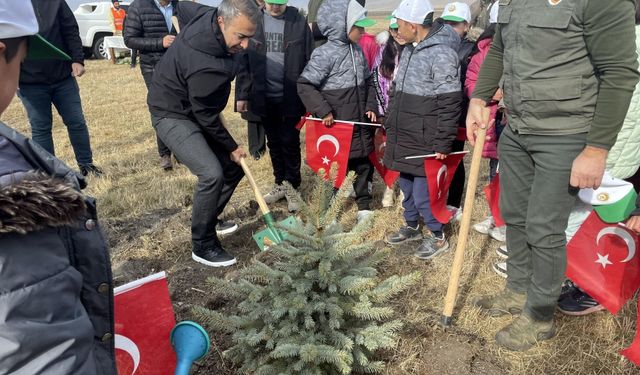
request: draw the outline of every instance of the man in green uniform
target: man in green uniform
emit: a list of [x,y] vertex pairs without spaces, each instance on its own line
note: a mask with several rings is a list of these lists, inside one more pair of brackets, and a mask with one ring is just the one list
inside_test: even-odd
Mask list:
[[555,334],[553,315],[566,268],[566,241],[564,231],[579,188],[597,188],[600,184],[608,151],[614,143],[627,111],[631,96],[638,79],[634,39],[634,0],[499,0],[500,4],[497,29],[492,47],[484,63],[471,101],[467,119],[468,139],[474,145],[476,129],[488,126],[489,111],[487,107],[501,79],[510,125],[503,131],[499,144],[502,215],[507,223],[508,277],[505,290],[497,295],[477,298],[476,305],[492,316],[521,313],[513,322],[497,333],[496,342],[509,350],[525,351],[540,341],[552,338]]

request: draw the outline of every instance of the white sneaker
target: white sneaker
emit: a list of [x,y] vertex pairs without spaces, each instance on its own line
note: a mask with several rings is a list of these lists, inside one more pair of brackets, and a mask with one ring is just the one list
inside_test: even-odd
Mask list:
[[486,219],[479,223],[474,224],[473,227],[474,230],[482,234],[488,235],[493,227],[494,227],[494,221],[492,216],[488,216]]
[[370,218],[374,215],[374,212],[370,210],[361,210],[357,212],[357,224],[359,224],[364,221]]
[[285,187],[281,184],[280,185],[276,184],[269,193],[265,194],[263,197],[266,203],[268,204],[272,204],[284,198],[285,198],[286,191]]
[[496,249],[496,254],[502,258],[507,259],[508,257],[508,250],[506,244],[502,244],[504,245],[500,245],[498,249]]
[[463,213],[462,209],[454,206],[446,205],[447,209],[452,213],[452,220],[460,222],[462,219],[462,213]]
[[394,203],[394,191],[392,188],[386,187],[383,195],[382,202],[382,206],[386,208],[393,207]]
[[288,205],[288,211],[290,212],[294,212],[299,210],[299,206],[298,197],[294,192],[289,192],[288,189],[285,193],[285,197],[287,201]]
[[505,242],[506,240],[506,226],[502,226],[500,227],[496,227],[492,228],[489,234],[491,238],[492,238],[500,242]]
[[498,275],[504,278],[507,278],[507,263],[505,262],[498,262],[493,265],[492,268]]

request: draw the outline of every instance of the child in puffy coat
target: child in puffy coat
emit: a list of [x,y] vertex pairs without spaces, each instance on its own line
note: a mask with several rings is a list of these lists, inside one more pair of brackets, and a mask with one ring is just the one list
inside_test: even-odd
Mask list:
[[[366,9],[354,0],[326,0],[319,8],[317,26],[329,41],[314,50],[308,63],[297,82],[299,95],[307,110],[322,119],[325,126],[330,127],[337,120],[358,122],[367,119],[373,122],[377,120],[377,105],[370,72],[363,52],[358,42],[365,28],[376,23],[366,17]],[[354,125],[348,164],[348,170],[356,172],[354,184],[359,222],[372,214],[370,207],[372,199],[368,186],[372,179],[374,168],[368,157],[373,148],[374,127]]]

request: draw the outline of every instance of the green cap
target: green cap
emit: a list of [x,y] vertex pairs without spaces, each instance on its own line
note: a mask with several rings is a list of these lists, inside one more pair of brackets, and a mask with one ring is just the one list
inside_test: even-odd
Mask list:
[[71,57],[38,34],[29,36],[29,46],[27,55],[26,59],[30,60],[47,59],[52,59],[72,61]]
[[637,194],[634,189],[631,189],[624,197],[614,203],[603,205],[594,205],[594,209],[603,222],[610,223],[616,223],[621,222],[627,219],[636,207],[635,203],[637,198]]
[[265,2],[270,4],[285,5],[288,3],[288,0],[265,0]]
[[365,17],[355,22],[354,25],[360,27],[368,27],[372,26],[376,24],[376,21],[372,19]]

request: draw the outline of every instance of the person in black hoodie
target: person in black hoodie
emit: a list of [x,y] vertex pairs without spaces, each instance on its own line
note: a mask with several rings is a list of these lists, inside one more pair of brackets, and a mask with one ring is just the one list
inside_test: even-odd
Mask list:
[[305,19],[296,8],[285,5],[287,0],[267,0],[262,19],[258,26],[256,35],[253,39],[252,46],[242,58],[242,66],[236,81],[236,109],[243,113],[249,112],[259,117],[266,131],[275,180],[275,186],[264,198],[268,205],[286,197],[289,211],[295,211],[299,208],[297,202],[286,190],[282,183],[287,180],[296,190],[301,182],[301,161],[299,131],[295,127],[306,110],[297,93],[296,82],[308,62],[312,49],[312,35]]
[[243,175],[242,169],[237,165],[246,154],[245,150],[239,146],[222,123],[220,115],[227,103],[231,88],[231,82],[235,77],[238,65],[234,56],[248,47],[249,41],[255,33],[261,14],[253,0],[223,0],[219,7],[199,12],[179,35],[156,66],[148,95],[148,104],[157,134],[182,163],[199,178],[193,199],[192,222],[192,257],[196,262],[215,267],[229,266],[236,263],[236,259],[224,250],[216,234],[217,217],[223,210]]
[[84,75],[84,55],[77,22],[71,10],[64,0],[31,0],[38,20],[40,34],[54,45],[71,56],[71,61],[52,60],[26,61],[22,63],[18,94],[26,109],[31,127],[33,140],[51,154],[55,155],[52,134],[52,116],[51,105],[54,105],[67,128],[72,147],[81,173],[85,176],[90,173],[98,176],[103,172],[94,165],[89,133],[83,112],[76,78]]

